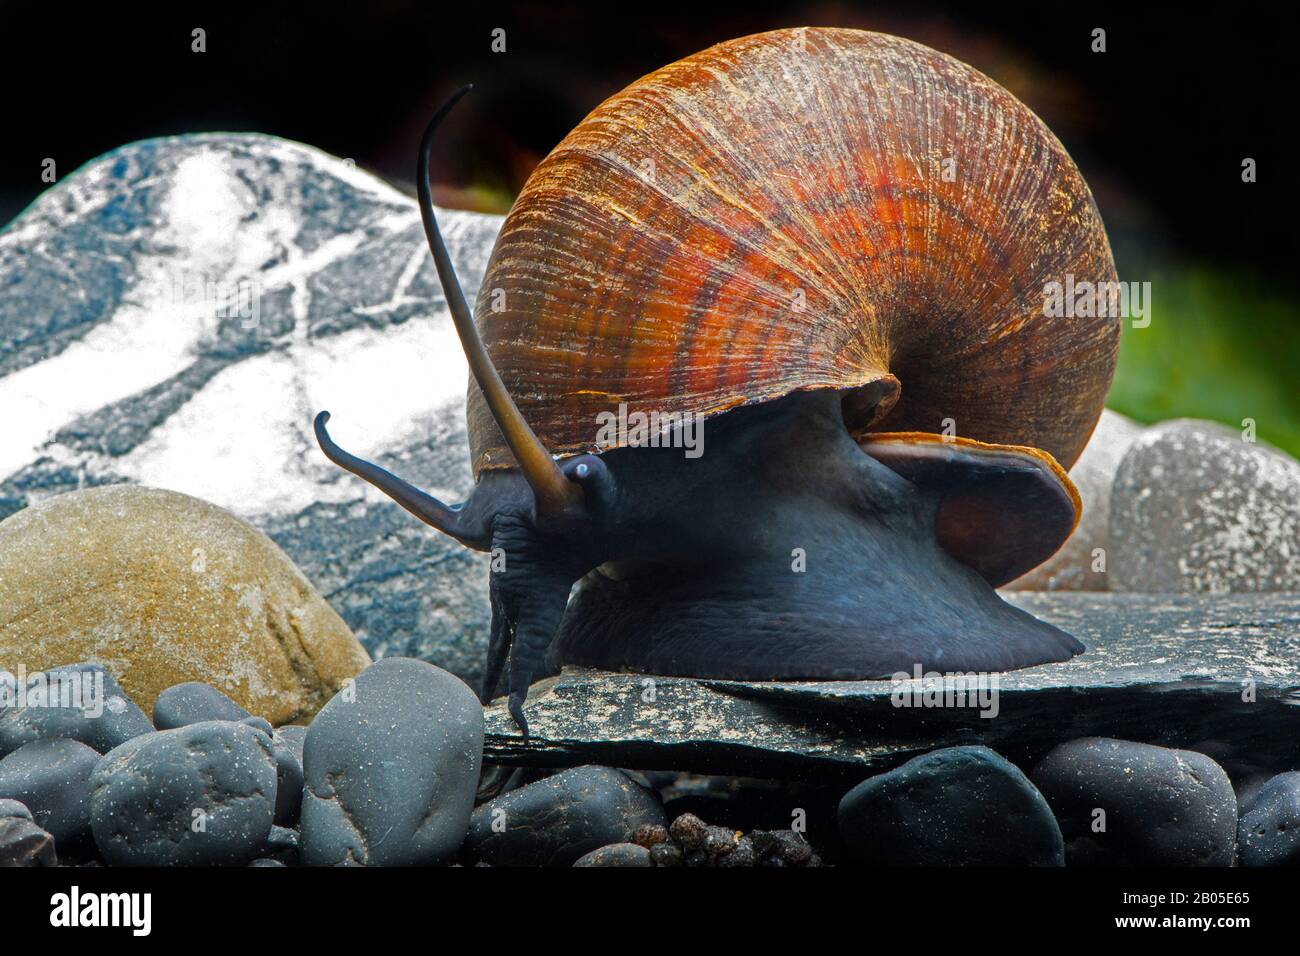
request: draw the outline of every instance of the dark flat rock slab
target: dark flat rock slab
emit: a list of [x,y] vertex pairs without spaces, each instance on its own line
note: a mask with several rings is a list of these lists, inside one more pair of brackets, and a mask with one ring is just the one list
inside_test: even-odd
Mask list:
[[983,743],[1017,763],[1033,763],[1059,742],[1082,736],[1108,736],[1210,752],[1232,772],[1234,761],[1285,770],[1300,759],[1300,594],[1176,595],[1042,592],[1007,595],[1018,605],[1081,638],[1088,650],[1074,660],[997,675],[996,716],[984,717],[974,707],[898,708],[890,681],[780,682],[769,683],[660,677],[571,669],[534,687],[527,706],[532,738],[525,743],[500,701],[487,709],[485,761],[526,765],[610,764],[628,767],[814,779],[857,780],[939,747]]

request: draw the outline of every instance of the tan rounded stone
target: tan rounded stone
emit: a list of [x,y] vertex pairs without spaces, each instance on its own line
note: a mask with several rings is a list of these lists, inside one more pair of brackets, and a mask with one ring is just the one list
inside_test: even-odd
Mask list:
[[215,686],[251,712],[276,724],[307,721],[350,678],[367,666],[370,658],[344,622],[275,543],[245,521],[207,502],[171,491],[116,484],[64,494],[24,509],[0,523],[0,669],[31,673],[59,665],[94,660],[109,669],[132,699],[148,713],[161,690],[184,681],[203,681]]

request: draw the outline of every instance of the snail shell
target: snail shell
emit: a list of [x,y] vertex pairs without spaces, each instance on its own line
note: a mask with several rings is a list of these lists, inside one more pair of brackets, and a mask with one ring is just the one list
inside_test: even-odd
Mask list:
[[[1116,362],[1120,324],[1116,316],[1062,318],[1044,314],[1045,284],[1066,279],[1115,282],[1112,255],[1091,193],[1063,146],[1029,109],[973,67],[907,39],[856,30],[808,28],[770,32],[725,42],[653,72],[602,103],[535,169],[504,223],[476,303],[476,322],[507,388],[545,446],[560,457],[597,450],[597,414],[619,408],[709,415],[811,389],[846,390],[845,419],[855,437],[867,432],[940,432],[950,418],[963,438],[1043,449],[1068,469],[1097,422]],[[476,386],[471,383],[468,417],[474,471],[513,462]]]

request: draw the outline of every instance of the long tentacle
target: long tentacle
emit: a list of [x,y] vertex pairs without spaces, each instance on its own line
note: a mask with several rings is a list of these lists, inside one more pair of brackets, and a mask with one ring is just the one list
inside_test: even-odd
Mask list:
[[416,177],[419,205],[426,235],[446,300],[470,368],[504,437],[534,493],[538,515],[559,514],[580,508],[584,498],[581,488],[566,478],[523,417],[495,368],[482,341],[437,224],[429,184],[429,166],[434,132],[444,117],[472,87],[466,86],[453,95],[434,115],[422,139],[418,156]]
[[325,427],[330,417],[329,412],[323,411],[315,418],[314,427],[318,443],[327,457],[341,467],[377,487],[417,518],[469,547],[481,550],[485,549],[484,529],[471,526],[465,510],[459,507],[450,507],[379,466],[348,453],[333,442]]

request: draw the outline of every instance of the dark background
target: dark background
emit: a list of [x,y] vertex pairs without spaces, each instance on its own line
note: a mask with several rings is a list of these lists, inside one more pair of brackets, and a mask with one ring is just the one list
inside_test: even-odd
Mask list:
[[[1143,9],[1133,4],[982,4],[969,10],[941,3],[672,4],[628,2],[594,5],[477,2],[456,6],[413,0],[324,3],[103,4],[84,7],[14,2],[0,3],[0,61],[5,93],[5,148],[0,151],[0,223],[10,220],[41,192],[41,160],[55,157],[60,178],[114,146],[152,136],[211,130],[255,130],[313,144],[409,189],[416,146],[427,115],[451,90],[469,81],[477,87],[441,135],[434,171],[440,204],[502,213],[537,161],[596,104],[645,72],[723,39],[782,26],[817,24],[861,27],[904,35],[943,50],[989,74],[1033,108],[1069,148],[1094,191],[1114,245],[1121,280],[1153,281],[1154,323],[1140,339],[1128,331],[1111,405],[1146,420],[1190,413],[1234,423],[1247,414],[1258,419],[1260,436],[1300,451],[1300,325],[1294,299],[1296,184],[1295,155],[1282,143],[1294,124],[1296,52],[1281,9],[1250,4],[1192,13],[1193,8]],[[1090,52],[1092,28],[1107,29],[1107,53]],[[1241,182],[1241,160],[1257,159],[1259,182]],[[190,52],[192,28],[207,30],[207,53]],[[507,52],[491,52],[491,30],[506,29]]]

